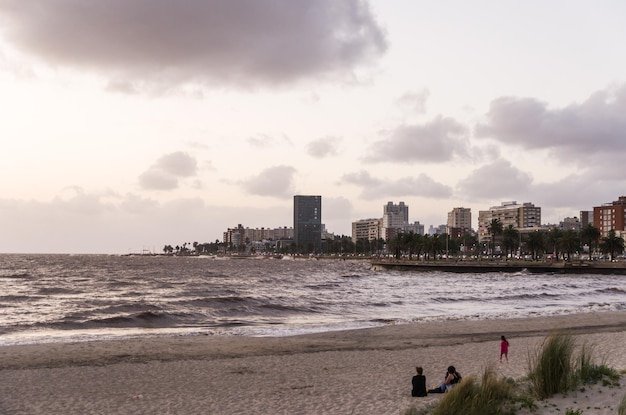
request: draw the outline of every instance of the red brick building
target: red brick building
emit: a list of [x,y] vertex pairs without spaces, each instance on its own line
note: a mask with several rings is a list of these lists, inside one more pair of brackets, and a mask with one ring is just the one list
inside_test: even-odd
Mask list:
[[599,229],[601,233],[601,237],[607,237],[609,230],[615,230],[618,234],[625,231],[626,215],[626,196],[620,196],[617,201],[614,201],[610,203],[606,203],[600,206],[593,208],[593,222],[595,227]]

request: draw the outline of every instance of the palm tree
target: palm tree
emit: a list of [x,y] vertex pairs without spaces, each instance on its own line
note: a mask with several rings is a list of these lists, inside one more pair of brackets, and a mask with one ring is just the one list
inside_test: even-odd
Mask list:
[[433,239],[431,235],[424,235],[422,238],[422,247],[424,252],[424,256],[425,260],[430,260],[430,254],[432,249],[433,243]]
[[424,247],[424,236],[418,233],[413,233],[411,241],[411,248],[413,252],[418,258],[420,257]]
[[546,247],[546,241],[545,234],[538,231],[527,234],[526,247],[531,253],[533,260],[537,259],[540,253],[544,252]]
[[388,248],[389,252],[393,252],[396,259],[399,259],[401,255],[400,250],[401,243],[400,239],[400,235],[398,234],[388,240]]
[[589,259],[593,258],[592,257],[592,246],[595,246],[597,249],[598,242],[600,238],[601,234],[599,229],[595,227],[591,224],[588,224],[580,230],[580,237],[583,242],[586,242],[589,248]]
[[600,247],[603,253],[608,253],[610,256],[610,260],[613,261],[616,253],[619,254],[624,252],[624,240],[622,237],[618,237],[614,229],[611,229],[606,237],[602,238],[602,243],[601,241]]
[[511,257],[513,255],[513,251],[518,247],[519,237],[519,231],[510,224],[506,229],[503,230],[503,246],[505,249],[505,253],[510,253]]
[[560,246],[562,250],[564,255],[567,254],[567,260],[569,261],[572,253],[577,252],[580,248],[580,240],[577,234],[574,230],[568,229],[567,231],[563,232],[561,238],[560,242]]
[[555,259],[559,260],[560,246],[560,242],[562,235],[562,231],[557,228],[552,228],[547,234],[547,247],[548,251],[551,250],[554,255]]
[[476,236],[469,233],[465,233],[461,236],[460,241],[463,245],[463,251],[464,255],[467,252],[471,252],[472,248],[476,246],[478,242],[477,238]]
[[503,227],[502,223],[499,219],[495,218],[493,219],[492,219],[487,228],[488,232],[491,236],[492,242],[492,256],[495,252],[495,242],[496,236],[502,234],[503,232]]
[[413,255],[416,240],[415,236],[416,236],[414,232],[410,231],[412,232],[405,233],[401,233],[400,235],[401,239],[401,244],[403,251],[408,252],[408,259],[411,260]]

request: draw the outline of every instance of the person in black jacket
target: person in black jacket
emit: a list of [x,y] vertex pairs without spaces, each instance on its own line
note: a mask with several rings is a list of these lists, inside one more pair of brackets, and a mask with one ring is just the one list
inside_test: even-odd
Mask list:
[[411,395],[414,397],[422,397],[427,396],[426,385],[426,379],[423,373],[423,368],[418,366],[416,369],[417,374],[412,378],[412,390]]
[[444,393],[448,391],[456,384],[461,381],[462,377],[460,373],[456,370],[454,366],[449,366],[447,371],[444,377],[444,380],[439,387],[430,389],[429,388],[428,393]]

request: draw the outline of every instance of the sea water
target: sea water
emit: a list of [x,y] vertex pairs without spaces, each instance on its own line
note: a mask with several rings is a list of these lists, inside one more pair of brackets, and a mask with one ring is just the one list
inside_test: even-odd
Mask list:
[[510,273],[463,273],[370,270],[370,262],[362,260],[344,260],[224,259],[208,257],[74,255],[32,255],[2,254],[0,258],[0,345],[167,335],[226,335],[275,336],[430,321],[481,319],[498,319],[626,309],[625,276]]

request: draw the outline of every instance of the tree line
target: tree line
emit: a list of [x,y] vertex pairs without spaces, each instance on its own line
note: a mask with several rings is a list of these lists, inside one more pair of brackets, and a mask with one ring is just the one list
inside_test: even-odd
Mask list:
[[614,260],[615,256],[624,252],[624,239],[617,236],[615,230],[611,230],[606,237],[601,238],[601,234],[599,229],[590,224],[584,227],[578,232],[574,230],[564,230],[553,228],[546,232],[539,230],[523,233],[511,225],[505,228],[499,219],[493,219],[487,228],[490,239],[488,243],[479,243],[476,236],[469,233],[456,237],[445,234],[433,235],[422,235],[411,233],[400,233],[389,241],[389,251],[397,257],[435,259],[445,256],[456,256],[460,255],[501,257],[510,258],[518,255],[537,260],[549,257],[556,259],[571,260],[572,256],[581,254],[587,245],[590,259],[601,254],[608,255],[610,260]]
[[255,248],[248,239],[240,245],[226,244],[218,240],[210,243],[186,242],[175,246],[165,245],[163,249],[164,254],[181,255],[214,255],[220,253],[239,253],[248,252],[255,253],[257,249],[264,253],[275,254],[295,254],[362,255],[373,256],[392,255],[398,258],[404,257],[411,259],[415,257],[430,260],[452,256],[496,256],[510,258],[518,254],[536,260],[544,259],[549,256],[555,259],[571,260],[572,256],[581,254],[585,245],[589,251],[589,258],[607,254],[612,261],[617,255],[624,253],[624,240],[612,229],[606,237],[602,237],[599,229],[590,224],[578,231],[553,228],[546,232],[539,230],[526,233],[522,233],[511,225],[504,227],[499,219],[493,219],[486,229],[490,237],[488,243],[479,243],[477,236],[472,233],[466,233],[460,236],[453,236],[446,234],[422,235],[411,232],[398,234],[386,241],[382,238],[353,240],[350,236],[343,235],[322,241],[322,252],[313,252],[313,246],[300,246],[288,241],[277,247],[274,243],[266,242],[260,247]]

